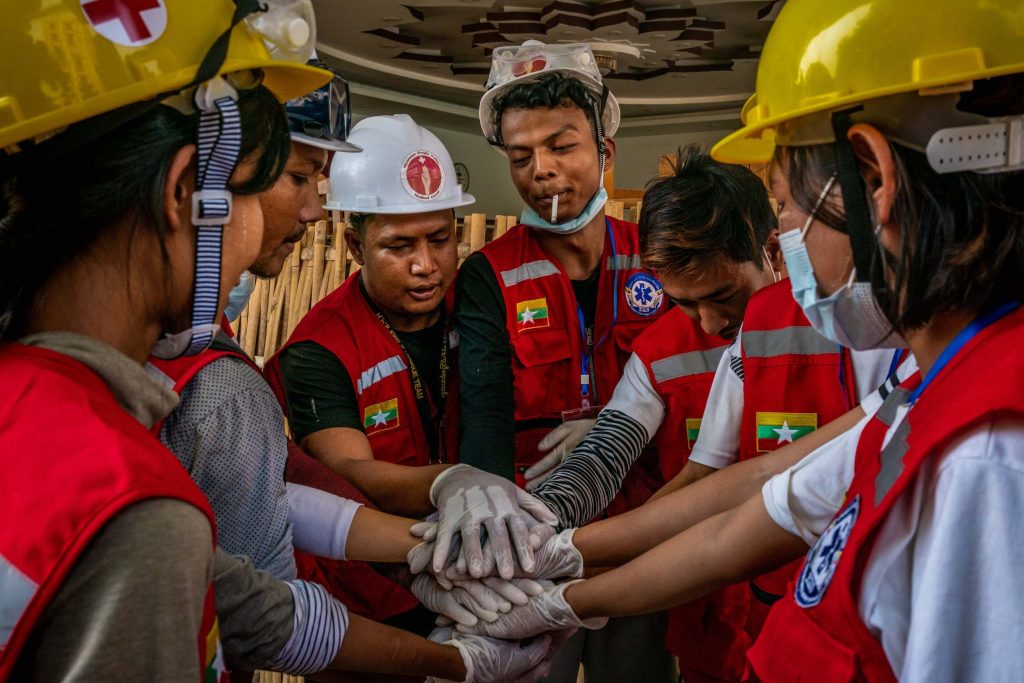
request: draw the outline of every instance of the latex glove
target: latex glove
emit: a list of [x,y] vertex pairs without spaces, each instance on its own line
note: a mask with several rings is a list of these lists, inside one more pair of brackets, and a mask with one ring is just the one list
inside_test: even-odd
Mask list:
[[[525,644],[456,632],[450,627],[437,628],[429,637],[430,640],[455,647],[459,650],[467,671],[465,683],[497,683],[502,682],[531,683],[547,675],[550,669],[550,658],[553,636],[545,635]],[[428,683],[442,683],[441,679],[427,678]]]
[[577,419],[562,423],[547,434],[538,444],[538,450],[545,452],[544,456],[536,463],[525,471],[526,491],[533,491],[549,478],[572,450],[583,441],[595,424],[596,419]]
[[530,541],[530,528],[538,524],[557,525],[557,517],[540,501],[505,479],[460,463],[446,470],[436,477],[431,487],[430,499],[437,509],[439,516],[436,543],[433,559],[433,572],[439,575],[447,565],[453,537],[459,532],[464,546],[471,576],[478,578],[484,575],[481,527],[486,529],[500,576],[507,579],[514,577],[515,556],[524,570],[532,571],[534,565],[533,550]]
[[[530,528],[530,545],[535,552],[543,546],[556,532],[556,528],[546,524],[538,524]],[[483,568],[482,572],[484,576],[492,576],[496,574],[496,563],[494,555],[489,543],[489,539],[485,539],[483,543]],[[463,545],[456,558],[454,564],[456,568],[452,574],[461,578],[470,577],[466,555],[466,549]],[[532,573],[525,572],[520,565],[514,569],[514,575],[521,577],[528,576]],[[448,568],[452,567],[451,554],[449,554]]]
[[509,612],[513,604],[483,582],[474,580],[468,581],[454,581],[451,590],[445,588],[429,573],[418,574],[409,589],[427,609],[444,616],[459,624],[470,626],[477,624],[478,620],[495,621],[500,613]]
[[[534,570],[528,574],[532,579],[548,579],[579,578],[583,576],[584,562],[581,554],[572,541],[575,529],[567,529],[550,537],[541,547],[535,550],[534,557],[535,563]],[[445,577],[449,580],[462,580],[470,577],[463,566],[462,568],[458,561],[445,572]],[[527,575],[521,570],[517,570],[517,574]]]
[[578,627],[593,629],[602,628],[608,621],[608,617],[597,617],[582,621],[574,612],[565,599],[564,594],[567,587],[583,580],[578,580],[560,584],[539,596],[533,598],[524,606],[516,606],[510,612],[500,615],[496,621],[488,623],[478,622],[474,627],[460,625],[456,628],[461,632],[507,639],[520,639],[546,632]]

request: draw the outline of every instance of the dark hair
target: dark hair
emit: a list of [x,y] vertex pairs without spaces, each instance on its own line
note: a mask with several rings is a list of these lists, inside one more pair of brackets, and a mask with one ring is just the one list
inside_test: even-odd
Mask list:
[[[966,172],[939,174],[932,169],[924,154],[890,141],[897,173],[897,189],[892,219],[903,227],[901,243],[895,255],[883,254],[879,248],[873,256],[871,279],[880,305],[896,329],[902,332],[923,327],[937,315],[960,311],[974,314],[1008,301],[1024,298],[1024,183],[1024,172],[985,174]],[[777,148],[776,159],[788,179],[791,198],[804,212],[810,212],[823,188],[836,169],[833,145]],[[1024,74],[974,82],[974,89],[961,95],[960,110],[991,116],[1009,116],[1024,112]],[[829,227],[847,232],[838,188],[819,209],[817,218]],[[890,285],[886,283],[882,261],[894,275]]]
[[[22,160],[15,175],[0,181],[0,339],[13,339],[20,336],[26,314],[35,296],[53,274],[86,250],[103,232],[128,220],[132,230],[155,230],[162,244],[166,231],[163,202],[164,186],[171,160],[182,147],[197,142],[198,114],[186,115],[168,106],[159,106],[82,145],[41,162]],[[288,124],[282,107],[266,87],[240,91],[239,102],[242,136],[239,160],[247,160],[258,154],[253,175],[230,190],[243,195],[260,193],[271,186],[284,169],[290,150]]]
[[595,106],[599,106],[598,98],[578,79],[557,72],[545,74],[536,80],[514,85],[495,97],[492,106],[492,119],[497,143],[503,143],[501,131],[501,122],[504,112],[509,109],[529,109],[542,108],[553,109],[557,107],[578,108],[584,112],[596,137],[597,125],[595,118]]
[[646,266],[659,272],[690,275],[705,267],[709,260],[720,255],[739,263],[753,262],[763,269],[762,249],[771,231],[777,227],[777,219],[762,181],[746,167],[716,162],[696,144],[678,149],[672,175],[654,179],[647,184],[639,220],[639,233],[641,253]]

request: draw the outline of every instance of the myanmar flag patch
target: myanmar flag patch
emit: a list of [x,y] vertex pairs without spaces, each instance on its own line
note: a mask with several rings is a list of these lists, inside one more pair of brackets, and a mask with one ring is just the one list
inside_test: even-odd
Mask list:
[[817,415],[813,413],[756,412],[756,448],[758,452],[768,452],[790,443],[811,432],[817,428]]
[[373,404],[365,408],[364,413],[364,428],[367,436],[399,427],[400,422],[399,415],[398,402],[396,398],[384,402]]
[[549,327],[548,308],[546,298],[541,298],[518,302],[516,306],[517,322],[517,330],[522,331],[539,328]]
[[686,428],[688,450],[692,450],[695,443],[699,435],[700,426],[702,421],[701,418],[686,418],[685,422]]

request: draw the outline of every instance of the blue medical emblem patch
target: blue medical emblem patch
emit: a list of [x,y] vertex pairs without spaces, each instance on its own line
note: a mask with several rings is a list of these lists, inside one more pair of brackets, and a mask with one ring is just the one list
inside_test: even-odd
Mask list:
[[651,274],[639,272],[632,275],[627,281],[625,291],[627,303],[631,311],[640,316],[647,317],[654,315],[660,309],[664,296],[661,283]]
[[860,496],[858,494],[832,521],[807,556],[795,588],[795,598],[798,605],[804,608],[814,607],[820,603],[833,577],[838,563],[859,513]]

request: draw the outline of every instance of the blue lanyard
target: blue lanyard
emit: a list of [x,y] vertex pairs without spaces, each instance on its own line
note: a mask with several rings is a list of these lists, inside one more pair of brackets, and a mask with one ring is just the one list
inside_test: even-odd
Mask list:
[[[581,338],[581,369],[580,373],[581,391],[581,404],[583,408],[590,408],[590,357],[588,349],[585,316],[582,308],[577,301],[577,314]],[[606,228],[611,244],[613,271],[613,319],[612,324],[602,337],[593,346],[594,350],[607,339],[606,338],[617,322],[618,308],[618,285],[619,279],[617,255],[614,233],[611,227],[610,221],[606,217]],[[601,268],[600,261],[597,268]],[[596,323],[596,310],[595,312],[595,325]]]
[[[888,379],[893,376],[900,364],[903,349],[897,349],[894,353],[885,379]],[[894,382],[893,385],[898,384],[898,382]]]
[[976,319],[959,333],[954,338],[939,356],[921,383],[911,394],[908,402],[911,404],[915,403],[929,384],[960,351],[970,340],[986,327],[1016,310],[1022,303],[1017,301],[1011,301],[1003,304],[986,314]]
[[[839,369],[839,382],[847,410],[851,409],[851,403],[845,383],[845,375],[843,359],[844,351],[851,353],[851,365],[853,349],[846,349],[841,345],[838,346],[840,358]],[[893,376],[900,363],[902,353],[903,349],[898,349],[893,353],[887,373],[883,381],[887,380]],[[899,383],[894,381],[894,385]]]

